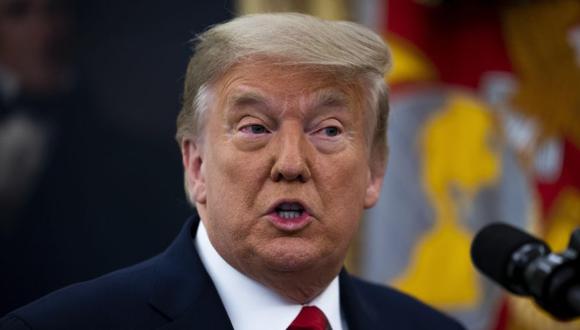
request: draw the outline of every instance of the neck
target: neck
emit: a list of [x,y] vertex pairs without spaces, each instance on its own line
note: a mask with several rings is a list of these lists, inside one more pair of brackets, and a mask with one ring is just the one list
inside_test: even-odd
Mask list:
[[337,275],[341,268],[340,267],[331,271],[315,270],[311,270],[299,272],[278,272],[274,271],[268,274],[257,277],[247,273],[244,274],[263,284],[276,292],[283,297],[298,304],[307,304],[323,292]]
[[199,235],[200,229],[202,229],[204,239],[220,259],[238,272],[250,278],[277,293],[279,296],[297,304],[307,304],[322,293],[336,277],[339,273],[342,267],[342,262],[332,262],[330,258],[325,258],[314,263],[310,266],[292,270],[286,269],[282,270],[274,267],[269,267],[260,262],[255,259],[248,258],[244,258],[244,262],[236,258],[228,258],[229,255],[220,250],[219,244],[215,244],[210,238],[204,221],[201,221],[200,226],[196,235]]

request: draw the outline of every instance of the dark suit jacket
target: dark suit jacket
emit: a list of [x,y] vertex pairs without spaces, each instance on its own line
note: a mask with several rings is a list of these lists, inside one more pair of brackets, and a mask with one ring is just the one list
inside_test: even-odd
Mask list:
[[[212,281],[204,268],[193,244],[192,239],[200,219],[194,215],[187,222],[176,239],[165,252],[137,265],[117,271],[96,279],[64,288],[10,313],[0,321],[0,329],[165,329],[233,329],[229,319]],[[458,323],[412,298],[390,289],[365,282],[349,275],[344,270],[340,275],[340,294],[341,304],[350,330],[373,329],[463,329]]]

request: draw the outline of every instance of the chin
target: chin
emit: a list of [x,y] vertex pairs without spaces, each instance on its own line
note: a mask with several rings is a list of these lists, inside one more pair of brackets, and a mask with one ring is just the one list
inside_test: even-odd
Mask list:
[[262,253],[262,258],[269,269],[280,272],[297,272],[309,270],[323,266],[328,263],[329,259],[327,254],[323,253],[321,249],[314,245],[302,242],[285,242],[289,239],[285,239],[284,241],[274,243],[275,246],[267,249],[263,255]]

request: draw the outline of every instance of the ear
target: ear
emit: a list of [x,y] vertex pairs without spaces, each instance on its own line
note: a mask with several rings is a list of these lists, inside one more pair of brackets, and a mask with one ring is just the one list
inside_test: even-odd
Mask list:
[[366,190],[364,202],[364,207],[369,208],[373,207],[377,202],[379,198],[382,186],[385,173],[385,166],[381,164],[382,165],[377,165],[369,167],[369,177]]
[[204,171],[203,156],[200,146],[192,139],[188,138],[184,138],[181,144],[182,162],[184,167],[185,177],[185,187],[188,193],[188,196],[193,204],[206,204],[206,184]]

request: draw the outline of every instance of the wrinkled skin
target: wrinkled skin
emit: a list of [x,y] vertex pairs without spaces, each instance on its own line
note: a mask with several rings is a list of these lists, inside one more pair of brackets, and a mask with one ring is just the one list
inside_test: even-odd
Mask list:
[[[365,118],[360,88],[355,81],[346,82],[334,76],[302,67],[277,66],[262,62],[246,62],[236,66],[214,84],[212,103],[201,140],[185,139],[182,143],[183,162],[186,172],[188,191],[207,229],[210,240],[220,255],[236,269],[275,290],[283,296],[299,303],[306,303],[320,293],[340,271],[350,242],[357,230],[363,209],[373,206],[378,198],[384,172],[372,173],[371,168]],[[271,210],[281,201],[291,201],[299,203],[308,209],[308,219],[297,228],[281,228],[272,221]]]

